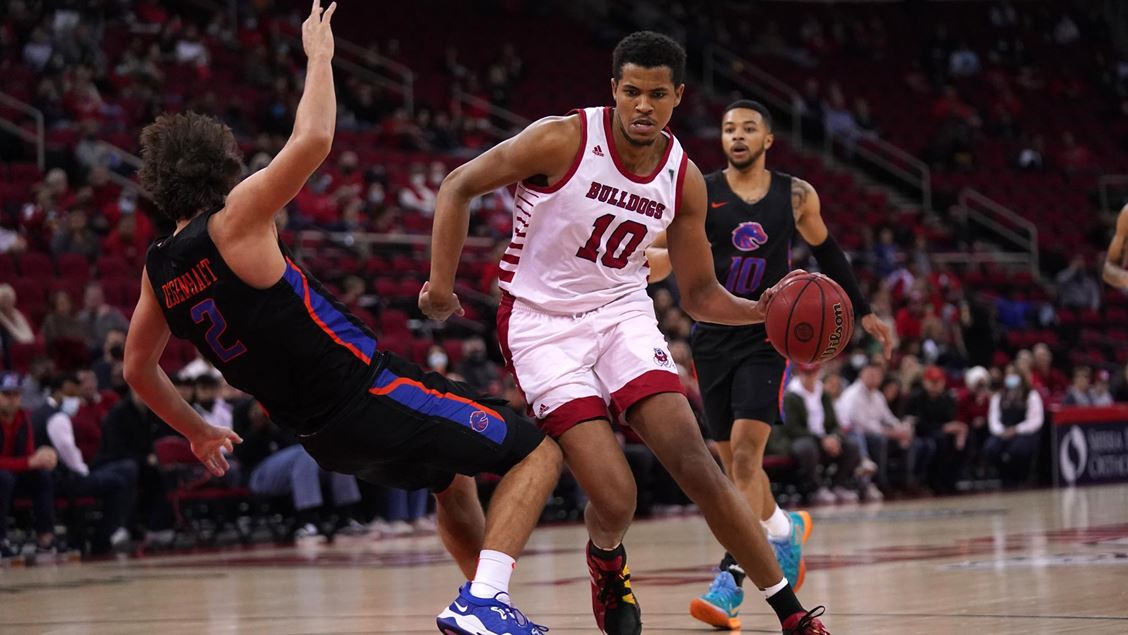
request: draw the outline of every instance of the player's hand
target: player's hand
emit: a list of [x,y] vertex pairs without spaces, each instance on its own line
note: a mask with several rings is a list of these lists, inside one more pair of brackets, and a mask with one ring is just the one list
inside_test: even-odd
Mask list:
[[862,318],[862,326],[864,330],[880,342],[883,348],[884,356],[887,361],[891,359],[893,346],[891,330],[888,325],[874,314],[870,313]]
[[764,321],[771,302],[778,291],[788,284],[792,279],[798,276],[807,274],[806,270],[797,269],[790,272],[777,283],[771,287],[763,291],[753,307],[753,321],[750,323],[759,323]]
[[457,295],[452,292],[443,294],[432,292],[429,281],[426,281],[420,292],[418,303],[419,308],[428,318],[439,321],[444,321],[452,315],[464,316],[465,311],[461,306]]
[[310,16],[302,23],[302,35],[303,45],[307,58],[332,58],[334,51],[334,40],[331,28],[331,18],[336,9],[337,3],[333,1],[323,13],[320,0],[313,0]]
[[214,476],[221,477],[229,470],[229,464],[223,453],[233,452],[233,445],[242,443],[241,437],[232,430],[207,424],[195,438],[189,438],[192,451],[195,455]]

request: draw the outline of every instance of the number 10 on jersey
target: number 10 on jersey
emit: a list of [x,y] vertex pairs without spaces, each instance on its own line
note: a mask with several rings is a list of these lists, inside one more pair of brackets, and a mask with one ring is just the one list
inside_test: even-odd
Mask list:
[[759,288],[762,283],[766,262],[763,258],[740,256],[733,256],[725,284],[725,288],[733,294],[742,295],[750,294]]

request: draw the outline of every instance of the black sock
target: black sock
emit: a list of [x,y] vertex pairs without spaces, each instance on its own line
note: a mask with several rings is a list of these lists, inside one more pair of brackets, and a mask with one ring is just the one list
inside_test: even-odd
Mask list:
[[781,623],[794,614],[803,612],[805,611],[795,595],[790,583],[782,589],[766,600],[776,613]]
[[593,542],[588,542],[588,553],[589,555],[603,560],[610,561],[620,556],[625,557],[625,550],[621,542],[615,549],[607,550],[597,547]]
[[746,576],[745,572],[730,553],[726,552],[719,566],[720,570],[729,572],[733,577],[735,582],[738,587],[742,587],[744,581]]

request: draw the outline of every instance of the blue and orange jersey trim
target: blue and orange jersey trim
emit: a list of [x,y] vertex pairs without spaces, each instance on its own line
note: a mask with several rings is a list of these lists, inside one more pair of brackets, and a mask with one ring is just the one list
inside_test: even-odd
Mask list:
[[508,428],[504,417],[495,410],[472,400],[452,393],[444,393],[427,387],[415,380],[400,376],[384,368],[377,376],[369,392],[374,395],[385,396],[410,409],[425,415],[444,418],[484,436],[500,446],[507,438]]
[[786,393],[787,387],[791,379],[791,360],[787,359],[785,362],[785,368],[782,374],[777,397],[777,405],[779,412],[780,421],[784,421],[784,410],[783,406]]
[[375,339],[354,323],[343,313],[323,294],[312,288],[306,275],[291,259],[286,257],[287,269],[283,277],[303,302],[311,318],[334,342],[348,350],[367,365],[370,365],[377,349],[377,343]]

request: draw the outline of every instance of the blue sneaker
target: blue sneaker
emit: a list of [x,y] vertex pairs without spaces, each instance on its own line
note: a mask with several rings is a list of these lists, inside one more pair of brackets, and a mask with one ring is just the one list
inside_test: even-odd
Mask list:
[[533,623],[517,609],[497,599],[498,595],[491,599],[478,598],[470,594],[470,582],[460,588],[458,597],[441,613],[437,617],[436,621],[439,631],[445,635],[542,635],[550,629]]
[[790,512],[789,516],[791,520],[792,530],[788,537],[782,539],[768,538],[774,550],[778,561],[784,574],[794,591],[798,591],[805,581],[806,564],[802,554],[803,548],[810,536],[813,526],[813,521],[807,511]]
[[741,629],[741,621],[738,616],[740,606],[744,597],[744,592],[736,583],[732,574],[727,571],[720,571],[714,579],[707,593],[691,601],[690,608],[691,616],[718,629],[731,630]]

